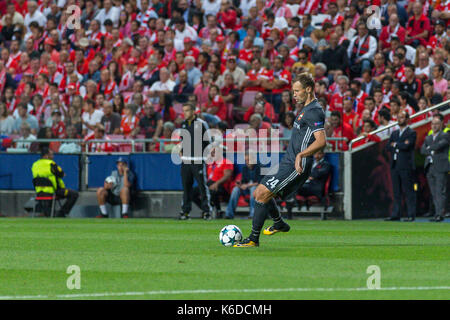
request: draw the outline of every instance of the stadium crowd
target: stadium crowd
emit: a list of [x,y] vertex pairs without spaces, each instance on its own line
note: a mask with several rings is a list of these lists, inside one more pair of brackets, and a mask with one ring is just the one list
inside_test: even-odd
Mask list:
[[[19,138],[29,141],[15,144],[16,148],[33,149],[32,139],[41,138],[102,139],[135,138],[153,138],[154,142],[143,147],[145,151],[170,151],[173,144],[160,144],[158,139],[169,138],[183,120],[182,104],[188,102],[195,104],[197,113],[213,128],[279,128],[284,137],[289,138],[295,116],[302,107],[294,104],[290,90],[295,75],[306,70],[316,78],[316,95],[327,113],[326,131],[328,137],[344,137],[350,140],[358,136],[366,137],[359,144],[383,137],[373,137],[368,133],[395,120],[402,109],[411,114],[450,98],[450,69],[448,63],[450,48],[450,1],[340,0],[309,1],[301,0],[96,0],[13,0],[0,2],[0,133],[3,140],[2,150],[12,145],[10,138]],[[49,146],[55,152],[80,152],[80,144],[55,142]],[[89,151],[124,151],[115,143],[90,143]],[[338,150],[349,149],[346,141],[329,141]],[[371,5],[376,5],[381,20],[375,20]],[[67,8],[74,4],[80,8],[79,15]]]

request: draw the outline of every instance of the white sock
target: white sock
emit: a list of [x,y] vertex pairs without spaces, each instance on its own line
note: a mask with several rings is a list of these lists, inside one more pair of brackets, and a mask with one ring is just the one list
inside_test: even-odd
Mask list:
[[127,204],[122,204],[122,214],[126,214],[128,213],[128,209],[129,205]]
[[99,208],[100,206],[100,210],[102,215],[107,215],[107,212],[106,205],[100,205]]

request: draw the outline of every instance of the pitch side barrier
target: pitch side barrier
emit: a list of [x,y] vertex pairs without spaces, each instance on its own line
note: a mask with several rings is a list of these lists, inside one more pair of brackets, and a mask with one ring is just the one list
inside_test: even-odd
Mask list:
[[[68,187],[77,190],[83,191],[103,186],[104,179],[116,168],[116,161],[119,156],[127,157],[131,168],[136,174],[136,189],[144,191],[178,191],[182,190],[179,165],[172,162],[171,153],[153,152],[117,152],[111,153],[87,152],[89,143],[108,143],[113,144],[134,143],[134,147],[140,144],[155,142],[151,139],[134,139],[114,140],[110,139],[85,141],[74,139],[37,139],[32,143],[44,143],[55,142],[84,144],[81,152],[76,154],[55,154],[55,161],[66,173],[64,180]],[[2,164],[0,168],[0,190],[33,190],[31,170],[32,163],[38,159],[39,155],[12,149],[17,153],[6,152],[0,153],[0,160]],[[326,158],[331,164],[333,169],[332,173],[331,192],[337,192],[342,190],[342,181],[341,170],[343,158],[342,152],[332,150],[326,153]],[[242,154],[238,152],[227,156],[235,165],[235,174],[240,173],[243,167]],[[279,162],[284,155],[284,151],[272,154],[268,153],[265,158],[274,159]],[[160,139],[158,143],[170,143],[178,140]],[[329,138],[338,141],[345,140],[345,138]],[[285,138],[279,138],[280,142],[289,141]],[[15,139],[12,142],[20,142],[25,140]]]
[[[393,190],[390,172],[390,155],[385,148],[390,137],[383,137],[380,143],[371,142],[352,149],[354,143],[365,138],[359,137],[350,142],[348,151],[344,152],[343,180],[344,202],[344,219],[349,220],[363,218],[380,218],[389,216],[393,203]],[[415,148],[416,179],[414,188],[417,196],[417,213],[425,212],[428,206],[429,196],[429,190],[424,170],[424,163],[425,157],[420,154],[420,149],[431,127],[432,116],[410,125],[417,133]],[[411,116],[410,120],[438,109],[445,117],[445,123],[450,122],[450,99]],[[380,129],[375,130],[370,134],[378,134],[397,126],[397,122]]]

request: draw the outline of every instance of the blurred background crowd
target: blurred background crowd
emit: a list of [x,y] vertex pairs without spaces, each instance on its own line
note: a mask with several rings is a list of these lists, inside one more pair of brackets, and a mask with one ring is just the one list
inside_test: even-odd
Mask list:
[[[291,85],[297,74],[309,71],[316,80],[316,95],[327,114],[326,131],[328,137],[345,137],[347,141],[329,140],[330,149],[348,150],[348,141],[359,136],[366,137],[359,144],[383,138],[389,131],[373,137],[369,133],[396,120],[400,111],[405,110],[411,115],[450,98],[448,57],[450,50],[450,0],[435,1],[295,0],[45,0],[34,1],[12,0],[0,2],[0,136],[3,140],[2,150],[9,148],[37,151],[32,141],[38,138],[115,140],[119,139],[152,138],[154,142],[139,146],[141,151],[170,152],[172,144],[159,141],[171,138],[173,132],[183,122],[182,104],[189,102],[196,106],[196,111],[211,127],[223,130],[234,128],[279,129],[283,137],[289,138],[296,115],[303,108],[292,100]],[[130,151],[130,145],[105,142],[88,144],[89,151]],[[78,143],[60,141],[49,144],[54,152],[79,152],[83,146]],[[431,115],[425,114],[413,120],[418,122]]]

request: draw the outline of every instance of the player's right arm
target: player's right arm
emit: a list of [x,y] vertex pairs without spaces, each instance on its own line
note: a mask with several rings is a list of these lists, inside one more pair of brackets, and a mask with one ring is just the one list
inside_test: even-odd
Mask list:
[[326,138],[325,131],[323,130],[318,130],[313,133],[315,140],[312,144],[303,151],[297,154],[295,164],[295,168],[299,174],[301,174],[303,170],[301,163],[303,158],[314,155],[315,153],[326,146]]

